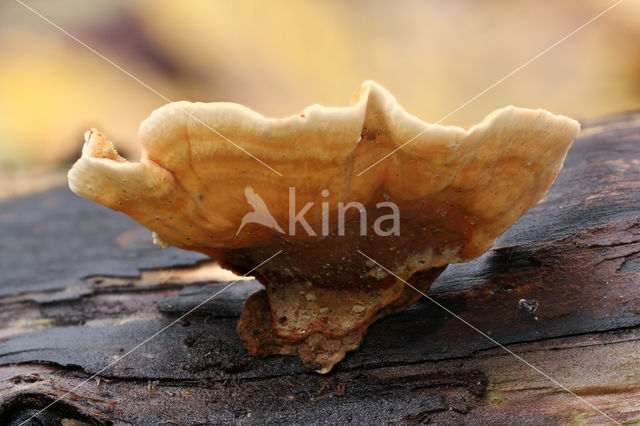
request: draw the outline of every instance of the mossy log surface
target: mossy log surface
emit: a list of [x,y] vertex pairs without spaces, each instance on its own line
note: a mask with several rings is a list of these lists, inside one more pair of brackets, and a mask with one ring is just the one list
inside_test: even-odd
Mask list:
[[306,371],[297,358],[283,357],[254,358],[245,350],[234,330],[247,295],[262,287],[255,281],[239,282],[130,353],[127,353],[227,284],[202,281],[195,272],[209,263],[202,255],[152,246],[150,233],[124,216],[82,199],[64,188],[0,201],[0,424],[19,424],[59,397],[66,397],[36,416],[45,424],[345,424],[418,423],[451,424],[542,424],[640,422],[640,188],[640,113],[632,113],[586,124],[568,155],[565,166],[548,195],[504,235],[494,249],[472,263],[451,265],[432,287],[429,296],[495,340],[487,338],[427,299],[372,326],[363,344],[326,376]]

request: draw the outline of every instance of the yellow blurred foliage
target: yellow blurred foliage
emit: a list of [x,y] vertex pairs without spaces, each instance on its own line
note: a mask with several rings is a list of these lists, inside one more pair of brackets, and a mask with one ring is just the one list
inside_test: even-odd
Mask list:
[[[0,69],[0,162],[12,164],[53,163],[67,159],[82,146],[84,131],[92,126],[107,125],[116,139],[129,140],[136,134],[139,123],[153,109],[165,103],[152,93],[140,89],[137,83],[125,77],[109,65],[87,52],[63,41],[58,37],[35,37],[22,33],[12,33],[8,37],[20,42],[0,45],[0,57],[10,57],[11,61],[4,61]],[[126,101],[116,93],[127,94]]]
[[[309,104],[346,105],[360,82],[370,78],[386,86],[409,112],[434,123],[554,43],[613,3],[600,0],[488,1],[404,2],[360,1],[291,2],[286,0],[217,2],[205,1],[140,0],[100,2],[100,13],[66,0],[44,9],[46,2],[31,1],[32,5],[82,39],[167,96],[176,100],[239,102],[271,117],[294,114]],[[0,164],[54,164],[69,158],[80,149],[84,130],[97,126],[129,153],[134,153],[138,123],[165,101],[21,7],[4,7],[0,37]],[[581,119],[640,107],[640,2],[625,2],[445,120],[449,124],[472,125],[494,109],[510,104],[526,107],[539,107]],[[9,21],[22,15],[19,27]]]

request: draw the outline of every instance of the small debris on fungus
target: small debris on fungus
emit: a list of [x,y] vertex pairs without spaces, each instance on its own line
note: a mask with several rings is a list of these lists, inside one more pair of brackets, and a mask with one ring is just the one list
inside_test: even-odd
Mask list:
[[126,214],[153,231],[153,242],[162,247],[172,246],[204,253],[237,274],[245,274],[277,253],[281,253],[251,272],[266,288],[248,298],[236,330],[246,346],[256,357],[275,354],[298,355],[307,367],[324,374],[360,344],[369,326],[376,320],[404,310],[422,295],[404,284],[403,279],[424,293],[449,263],[465,262],[484,254],[504,231],[545,195],[554,180],[579,129],[577,121],[542,110],[523,109],[511,106],[492,112],[479,124],[466,128],[425,123],[404,111],[388,91],[370,80],[362,84],[349,108],[310,106],[300,114],[277,120],[266,118],[244,106],[228,103],[170,103],[156,110],[140,125],[141,162],[129,162],[117,153],[112,143],[97,130],[88,131],[81,157],[67,175],[73,192]]

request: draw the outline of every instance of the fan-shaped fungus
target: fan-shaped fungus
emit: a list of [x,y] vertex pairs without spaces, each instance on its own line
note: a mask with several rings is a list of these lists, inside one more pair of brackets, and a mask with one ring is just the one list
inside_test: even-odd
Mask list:
[[[359,253],[358,249],[425,292],[449,263],[469,261],[487,251],[505,230],[544,196],[560,170],[566,154],[580,127],[576,121],[546,111],[509,107],[498,110],[470,129],[428,124],[405,112],[387,91],[372,81],[363,83],[350,107],[338,108],[312,105],[299,114],[282,119],[268,119],[242,106],[228,103],[171,103],[153,112],[140,126],[142,161],[133,164],[118,155],[110,141],[94,129],[87,133],[82,155],[69,173],[70,188],[78,194],[126,214],[153,231],[156,243],[202,252],[217,260],[221,265],[242,275],[281,249],[282,253],[252,273],[267,287],[249,298],[237,329],[247,348],[256,355],[298,354],[308,368],[325,373],[360,344],[368,327],[378,319],[403,310],[415,302],[421,295]],[[372,164],[401,147],[397,152],[370,168]]]

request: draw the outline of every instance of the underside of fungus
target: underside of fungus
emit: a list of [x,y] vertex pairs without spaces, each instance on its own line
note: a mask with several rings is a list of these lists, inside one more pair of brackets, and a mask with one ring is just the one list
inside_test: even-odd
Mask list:
[[69,172],[69,185],[75,193],[126,214],[153,231],[156,244],[203,252],[238,274],[242,275],[277,253],[281,253],[251,272],[266,287],[248,299],[237,329],[246,347],[256,355],[298,355],[307,367],[324,374],[360,344],[368,327],[378,319],[402,311],[422,296],[402,281],[407,281],[424,293],[449,263],[469,261],[487,251],[505,230],[544,196],[560,170],[566,154],[580,127],[576,121],[541,110],[508,107],[495,111],[478,124],[467,129],[428,124],[405,112],[388,92],[374,82],[363,82],[351,106],[341,108],[312,105],[296,116],[272,120],[237,104],[173,102],[155,111],[140,125],[141,162],[128,162],[117,153],[111,142],[96,130],[87,132],[82,156]]

